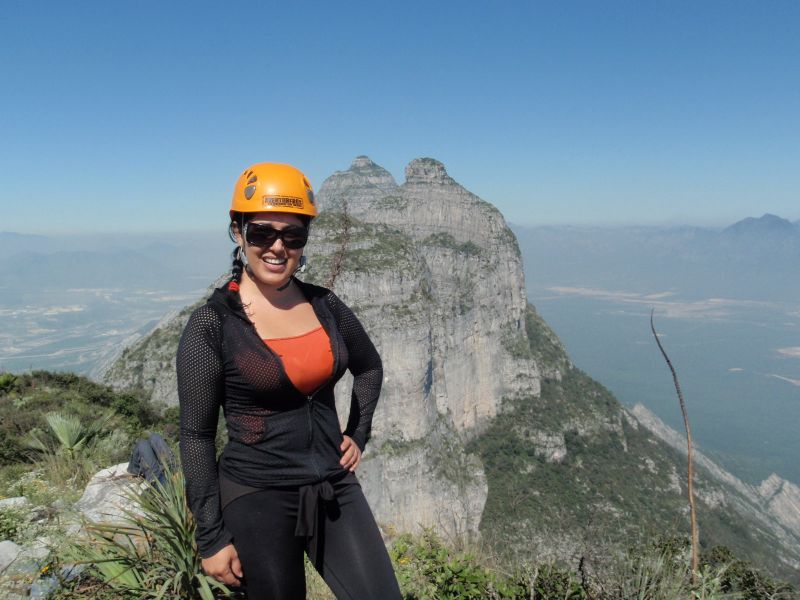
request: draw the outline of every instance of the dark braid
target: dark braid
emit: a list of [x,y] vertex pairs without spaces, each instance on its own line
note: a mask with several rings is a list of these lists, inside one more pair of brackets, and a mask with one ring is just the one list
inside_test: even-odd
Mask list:
[[[242,274],[244,270],[244,264],[241,258],[242,248],[237,244],[232,253],[231,281],[236,282],[237,286],[241,282]],[[252,218],[250,214],[239,212],[234,212],[228,230],[229,236],[232,241],[236,242],[235,232],[237,231],[243,234],[244,224]]]
[[241,248],[237,245],[232,252],[231,280],[240,283],[242,275],[244,268],[244,264],[241,258],[240,252]]

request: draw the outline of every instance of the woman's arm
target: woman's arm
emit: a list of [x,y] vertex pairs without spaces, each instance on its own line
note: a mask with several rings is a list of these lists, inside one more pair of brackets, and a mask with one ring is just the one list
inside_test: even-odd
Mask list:
[[374,345],[361,324],[350,309],[335,295],[335,294],[329,293],[328,302],[337,321],[339,330],[346,344],[349,355],[349,369],[354,377],[349,418],[344,434],[351,437],[362,452],[370,437],[372,418],[379,398],[383,377],[383,372],[381,359]]
[[182,467],[185,477],[188,504],[197,524],[196,537],[199,552],[202,557],[212,556],[232,541],[232,536],[224,527],[220,507],[215,442],[219,411],[223,395],[223,367],[221,355],[221,321],[219,315],[208,305],[203,305],[193,312],[185,328],[179,344],[176,363],[180,406],[180,451]]

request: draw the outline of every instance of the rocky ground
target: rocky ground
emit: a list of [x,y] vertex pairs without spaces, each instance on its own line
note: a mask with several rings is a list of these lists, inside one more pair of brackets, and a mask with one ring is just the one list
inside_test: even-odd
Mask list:
[[[128,473],[126,462],[99,471],[89,482],[79,500],[72,505],[58,498],[47,506],[33,505],[26,496],[0,499],[0,512],[7,522],[13,516],[16,520],[15,530],[17,541],[7,540],[0,542],[0,591],[10,600],[17,598],[47,598],[59,585],[59,580],[69,580],[82,572],[82,566],[73,564],[61,565],[57,574],[52,572],[52,565],[68,545],[83,535],[84,523],[119,523],[125,511],[136,510],[136,504],[131,502],[130,494],[141,489],[143,480]],[[35,474],[29,477],[30,485],[47,485]]]

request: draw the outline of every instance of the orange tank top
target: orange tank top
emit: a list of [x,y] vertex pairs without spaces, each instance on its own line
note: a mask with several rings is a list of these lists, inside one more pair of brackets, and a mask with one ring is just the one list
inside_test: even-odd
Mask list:
[[333,357],[328,336],[323,327],[319,327],[309,332],[291,337],[263,339],[263,341],[280,357],[287,375],[295,387],[304,394],[308,395],[320,388],[333,375]]

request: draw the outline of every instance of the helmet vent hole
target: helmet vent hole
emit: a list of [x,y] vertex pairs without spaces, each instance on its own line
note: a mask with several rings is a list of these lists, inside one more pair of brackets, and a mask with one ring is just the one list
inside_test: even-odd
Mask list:
[[254,173],[253,175],[251,175],[247,182],[248,186],[257,182],[257,177]]
[[248,185],[244,190],[244,194],[247,200],[250,200],[253,196],[257,187],[254,185]]

